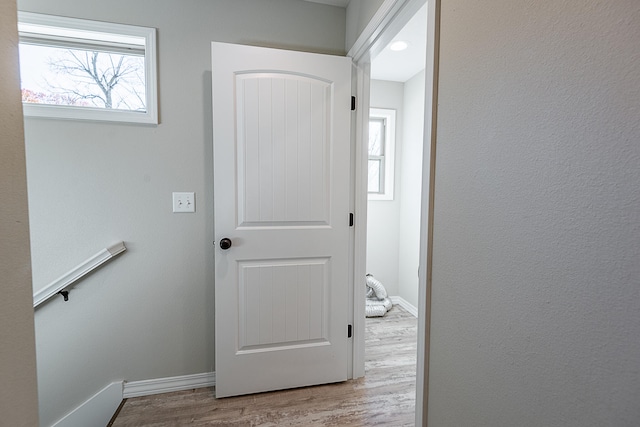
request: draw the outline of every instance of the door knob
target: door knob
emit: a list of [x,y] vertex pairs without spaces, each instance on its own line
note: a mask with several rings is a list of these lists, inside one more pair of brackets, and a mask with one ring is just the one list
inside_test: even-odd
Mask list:
[[219,243],[220,248],[223,250],[227,250],[232,246],[232,242],[231,239],[227,238],[222,238]]

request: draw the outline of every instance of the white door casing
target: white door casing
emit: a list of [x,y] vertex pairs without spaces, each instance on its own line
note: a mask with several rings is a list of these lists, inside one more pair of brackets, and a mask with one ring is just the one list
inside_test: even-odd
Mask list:
[[[216,396],[222,397],[347,380],[348,361],[349,221],[351,59],[344,57],[226,44],[213,42],[212,48],[214,167],[215,289]],[[217,243],[225,237],[232,241],[232,247],[224,251]]]

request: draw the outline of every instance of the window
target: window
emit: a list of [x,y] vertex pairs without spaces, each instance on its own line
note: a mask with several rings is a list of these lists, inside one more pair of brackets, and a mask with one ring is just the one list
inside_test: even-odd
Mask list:
[[368,200],[393,200],[394,180],[395,124],[396,113],[395,110],[386,109],[370,108],[369,131],[368,158]]
[[149,123],[157,124],[157,95],[155,47],[155,29],[134,26],[19,12],[18,19],[22,98],[25,116]]

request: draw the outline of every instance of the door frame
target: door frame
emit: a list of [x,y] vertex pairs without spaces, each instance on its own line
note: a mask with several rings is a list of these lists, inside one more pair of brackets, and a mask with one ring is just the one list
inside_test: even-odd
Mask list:
[[415,426],[427,426],[429,357],[433,242],[433,222],[435,183],[436,139],[440,22],[440,10],[441,0],[385,0],[347,54],[355,63],[357,106],[355,121],[354,195],[355,217],[353,284],[353,315],[354,335],[351,365],[353,378],[364,377],[365,343],[365,315],[364,311],[365,287],[359,286],[366,273],[367,186],[367,150],[370,91],[370,59],[380,52],[423,5],[427,3],[427,58],[425,70],[425,114],[423,140],[422,185],[420,224],[418,323],[415,422]]

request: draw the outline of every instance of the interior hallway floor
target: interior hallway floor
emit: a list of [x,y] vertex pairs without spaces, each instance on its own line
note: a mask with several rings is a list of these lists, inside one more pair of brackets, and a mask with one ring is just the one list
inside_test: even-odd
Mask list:
[[115,427],[147,426],[161,427],[176,426],[227,426],[231,427],[260,426],[393,426],[414,426],[417,325],[417,319],[399,306],[394,306],[385,317],[366,319],[366,345],[365,378],[339,383],[216,400],[214,388],[206,388],[127,399],[118,415],[111,425]]

